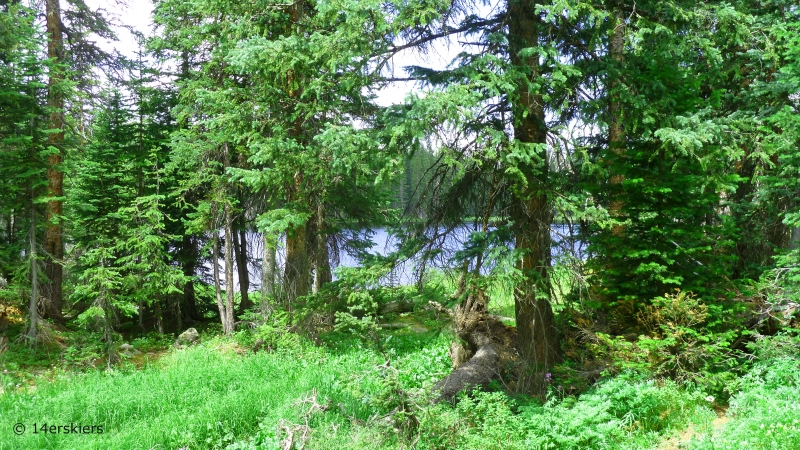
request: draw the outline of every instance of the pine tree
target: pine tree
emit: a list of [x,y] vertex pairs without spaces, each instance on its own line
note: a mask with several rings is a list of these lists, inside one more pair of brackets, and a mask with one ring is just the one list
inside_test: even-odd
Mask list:
[[[0,176],[5,181],[0,188],[0,221],[3,225],[0,234],[0,278],[4,287],[9,283],[27,287],[30,291],[28,306],[29,325],[27,335],[32,346],[37,343],[40,282],[38,257],[40,241],[38,216],[43,195],[43,187],[46,132],[46,111],[43,105],[45,90],[43,67],[38,58],[45,41],[34,25],[35,12],[20,5],[9,5],[0,11],[0,90]],[[20,260],[23,252],[27,261]],[[0,287],[0,297],[5,294]]]

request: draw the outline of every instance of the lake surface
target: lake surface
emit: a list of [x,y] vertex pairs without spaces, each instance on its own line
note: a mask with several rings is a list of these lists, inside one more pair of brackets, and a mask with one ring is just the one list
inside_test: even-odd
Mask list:
[[[577,239],[578,226],[555,224],[551,226],[551,251],[554,261],[565,254],[583,259],[585,252],[585,244]],[[465,225],[454,230],[435,247],[441,251],[434,259],[426,264],[426,268],[438,268],[454,265],[451,260],[457,251],[462,250],[472,231],[470,226]],[[260,233],[247,232],[248,271],[250,275],[250,291],[260,290],[261,278],[261,260],[263,249],[263,242]],[[356,234],[361,238],[367,238],[374,243],[368,252],[385,256],[397,249],[397,240],[385,229],[379,228],[370,231],[362,230],[349,233]],[[381,280],[382,285],[410,285],[416,283],[420,262],[420,258],[401,262],[388,276]],[[358,267],[361,263],[355,256],[344,249],[340,249],[337,255],[332,255],[332,269],[337,266],[350,267]],[[213,284],[213,274],[210,261],[205,261],[202,272],[198,274],[206,281]],[[282,274],[285,261],[285,248],[281,244],[277,251],[278,274]],[[224,259],[220,258],[220,278],[224,286]],[[491,269],[491,261],[482,266],[483,274]],[[234,275],[234,288],[238,290],[238,276]],[[513,247],[513,243],[508,244]]]

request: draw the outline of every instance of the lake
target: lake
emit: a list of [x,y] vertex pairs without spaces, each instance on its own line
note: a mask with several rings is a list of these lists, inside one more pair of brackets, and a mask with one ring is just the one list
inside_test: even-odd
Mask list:
[[[578,225],[571,227],[565,224],[552,224],[551,229],[551,251],[554,260],[563,255],[572,255],[582,259],[585,255],[585,244],[577,239]],[[441,253],[426,267],[433,268],[446,266],[457,251],[462,250],[472,230],[470,226],[465,225],[456,229],[442,240]],[[247,232],[248,270],[250,276],[250,291],[260,290],[261,274],[261,258],[263,250],[263,242],[259,233]],[[415,272],[420,259],[413,259],[401,263],[380,283],[386,285],[410,285],[416,282]],[[379,228],[370,231],[368,237],[373,243],[369,253],[377,254],[385,256],[396,249],[396,239],[385,229]],[[340,267],[358,267],[361,261],[343,249],[338,252],[338,258],[331,257],[332,261],[338,260]],[[210,260],[203,263],[203,273],[197,274],[206,281],[213,284],[213,275]],[[280,245],[277,252],[277,264],[281,274],[285,259],[285,248]],[[224,286],[224,260],[220,257],[220,273],[221,281]],[[483,266],[482,273],[487,272],[492,267],[488,264]],[[360,230],[357,234],[363,238],[368,231]],[[238,290],[238,277],[234,276],[234,286]]]

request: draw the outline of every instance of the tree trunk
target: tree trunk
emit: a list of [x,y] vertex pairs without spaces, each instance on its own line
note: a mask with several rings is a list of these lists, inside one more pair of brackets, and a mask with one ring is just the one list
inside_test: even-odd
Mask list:
[[154,306],[154,312],[156,323],[156,328],[159,334],[164,334],[163,316],[162,311],[160,300],[156,300],[153,302]]
[[458,340],[451,344],[450,355],[454,369],[449,375],[435,384],[433,390],[437,396],[435,402],[453,401],[459,392],[478,386],[487,387],[492,380],[498,379],[504,369],[517,359],[517,354],[514,350],[516,338],[514,330],[487,314],[488,300],[483,291],[470,287],[470,291],[464,298],[453,314],[456,333]]
[[317,248],[315,254],[315,270],[313,292],[319,292],[323,285],[332,281],[329,252],[327,241],[327,234],[325,233],[324,206],[321,201],[317,204],[316,223],[317,236],[316,238]]
[[789,247],[791,250],[795,250],[799,248],[800,248],[800,227],[795,226],[791,228],[791,235]]
[[[624,128],[622,124],[622,106],[619,94],[615,91],[619,83],[616,78],[610,82],[609,122],[608,129],[609,148],[615,160],[610,162],[610,182],[614,187],[615,197],[611,200],[609,211],[612,218],[622,219],[624,203],[620,197],[622,184],[624,180],[624,175],[614,169],[620,167],[622,163],[620,159],[624,156]],[[611,58],[617,65],[617,69],[621,71],[624,60],[625,25],[621,10],[616,10],[614,26],[609,45],[609,53]],[[624,225],[614,224],[612,228],[612,234],[619,236],[624,235]]]
[[289,304],[297,298],[308,294],[310,289],[310,267],[307,248],[306,230],[306,226],[299,226],[294,229],[287,231],[286,244],[286,257],[285,278],[286,294]]
[[175,295],[172,300],[173,302],[177,328],[179,331],[183,329],[183,321],[181,307],[181,298],[179,295]]
[[48,56],[55,64],[51,67],[48,82],[48,106],[51,110],[49,128],[55,131],[48,135],[48,144],[56,149],[47,157],[48,200],[45,218],[46,226],[43,245],[46,253],[46,273],[50,283],[46,315],[57,322],[62,322],[62,288],[63,270],[62,261],[64,255],[62,213],[63,177],[61,169],[64,135],[64,99],[60,89],[63,82],[63,75],[59,66],[64,61],[63,36],[59,0],[46,0],[46,24],[48,36]]
[[213,273],[215,288],[215,293],[222,326],[224,331],[227,323],[226,310],[221,294],[219,266],[219,238],[218,231],[214,229],[214,235],[212,243],[212,261]]
[[272,303],[275,298],[275,284],[276,262],[276,247],[266,232],[263,235],[262,275],[261,284],[262,301],[261,306],[262,314],[266,317],[273,311]]
[[194,280],[197,257],[197,250],[194,242],[190,236],[184,236],[182,240],[182,248],[184,256],[182,263],[183,274],[188,278],[183,288],[184,302],[186,306],[186,311],[187,317],[194,320],[199,318],[196,303],[194,284]]
[[144,319],[145,310],[146,306],[144,300],[140,299],[138,303],[138,326],[140,330],[141,334],[145,332]]
[[523,255],[518,265],[524,276],[524,281],[515,294],[515,308],[517,327],[517,345],[522,369],[516,384],[516,391],[542,396],[546,393],[545,376],[560,359],[560,352],[557,329],[550,301],[550,282],[549,277],[551,208],[545,188],[548,180],[548,171],[545,145],[546,137],[543,102],[541,95],[531,92],[528,82],[538,76],[538,56],[519,57],[520,50],[538,45],[539,14],[535,11],[535,3],[520,0],[508,0],[509,16],[509,39],[512,64],[530,71],[529,80],[518,80],[513,110],[515,139],[524,144],[537,144],[536,151],[543,162],[541,167],[535,167],[529,164],[521,164],[518,168],[524,172],[525,186],[515,192],[512,214],[515,222],[516,248]]
[[230,205],[226,203],[224,207],[225,219],[225,225],[224,229],[225,237],[225,288],[226,292],[225,299],[225,322],[223,325],[223,329],[226,334],[231,334],[234,330],[234,294],[235,296],[234,286],[233,263],[234,265],[233,250],[233,221],[231,215],[231,209]]
[[[308,252],[307,241],[307,224],[298,226],[293,229],[287,230],[286,237],[285,293],[287,301],[287,306],[291,307],[291,303],[297,298],[308,294],[310,290],[311,270]],[[289,196],[289,201],[298,200],[292,196],[299,196],[302,188],[302,176],[298,172],[294,177],[295,184],[293,192]]]
[[240,228],[238,233],[234,231],[233,235],[234,239],[234,247],[237,269],[239,280],[241,301],[239,307],[239,314],[252,307],[253,305],[249,298],[249,272],[247,262],[247,249],[246,232],[243,223],[240,222]]
[[[234,324],[235,320],[234,311],[234,288],[233,267],[234,263],[233,250],[234,246],[233,229],[233,218],[232,207],[226,198],[224,206],[224,213],[225,253],[225,286],[226,290],[225,303],[225,321],[223,325],[224,334],[231,334],[234,330]],[[230,149],[227,141],[223,146],[224,151],[223,155],[225,168],[230,167]]]
[[29,230],[29,250],[31,277],[31,293],[29,305],[29,315],[30,327],[27,334],[31,347],[36,344],[38,337],[38,300],[39,294],[36,243],[36,219],[35,206],[33,200],[33,193],[31,193],[31,199],[30,203],[31,211],[31,220]]

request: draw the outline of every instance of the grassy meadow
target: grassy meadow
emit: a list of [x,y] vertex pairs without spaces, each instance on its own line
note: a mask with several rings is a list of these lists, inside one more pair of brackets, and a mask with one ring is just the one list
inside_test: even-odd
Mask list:
[[[151,342],[152,357],[126,361],[112,369],[55,366],[24,377],[20,370],[0,370],[3,392],[0,396],[0,412],[4,428],[0,433],[0,449],[354,449],[485,449],[792,448],[800,448],[800,371],[796,340],[790,335],[762,341],[757,351],[760,356],[751,371],[735,381],[735,391],[728,402],[712,398],[700,387],[628,372],[605,378],[580,395],[568,394],[556,376],[546,403],[510,396],[499,390],[465,395],[456,405],[431,403],[430,386],[450,371],[448,348],[452,337],[446,318],[427,312],[395,317],[403,326],[382,332],[371,342],[347,332],[332,332],[320,336],[315,344],[276,326],[240,332],[232,338],[220,338],[212,329],[202,335],[201,344],[184,348],[158,349],[159,342]],[[75,424],[103,426],[102,434],[33,433],[32,427]],[[3,357],[3,367],[20,367],[7,352]],[[11,427],[17,422],[26,425],[25,433],[16,436]],[[271,342],[267,350],[253,351],[259,339]],[[723,428],[714,424],[728,410]]]

